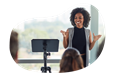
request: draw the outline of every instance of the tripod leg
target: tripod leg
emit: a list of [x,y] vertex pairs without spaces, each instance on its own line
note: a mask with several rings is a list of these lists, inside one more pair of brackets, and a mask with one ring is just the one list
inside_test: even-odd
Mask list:
[[51,68],[49,67],[47,67],[47,69],[49,72],[50,74],[51,72]]
[[42,73],[46,73],[47,71],[45,67],[41,67],[41,69]]

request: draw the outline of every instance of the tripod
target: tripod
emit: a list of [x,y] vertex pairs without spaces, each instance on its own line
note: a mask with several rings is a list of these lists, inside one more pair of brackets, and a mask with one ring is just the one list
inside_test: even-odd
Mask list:
[[51,68],[49,67],[47,67],[47,56],[51,54],[46,52],[58,52],[59,40],[57,39],[33,39],[31,40],[32,46],[32,52],[44,52],[43,59],[44,57],[44,66],[42,67],[41,68],[42,73],[47,73],[48,70],[50,74],[51,72]]
[[49,72],[50,74],[51,72],[51,68],[46,66],[48,65],[46,64],[47,62],[47,56],[49,55],[50,57],[50,53],[47,53],[46,49],[47,47],[46,41],[44,41],[43,43],[44,47],[43,45],[44,52],[44,56],[43,54],[44,58],[44,67],[41,67],[42,74],[43,73],[47,73],[47,69]]

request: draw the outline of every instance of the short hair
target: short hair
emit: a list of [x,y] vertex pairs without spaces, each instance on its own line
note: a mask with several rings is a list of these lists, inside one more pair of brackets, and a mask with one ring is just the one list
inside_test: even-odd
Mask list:
[[73,26],[75,26],[75,24],[74,20],[75,16],[77,13],[81,13],[84,17],[83,27],[84,25],[84,27],[88,27],[90,19],[90,14],[83,8],[76,8],[72,10],[70,18],[70,21]]
[[11,54],[14,60],[16,53],[18,50],[18,44],[19,46],[18,41],[18,33],[12,30],[11,31],[9,41],[9,50],[10,56]]
[[83,67],[83,61],[79,52],[72,48],[67,48],[64,53],[63,52],[62,58],[60,62],[60,72],[59,70],[60,74],[62,72],[69,72],[82,69]]

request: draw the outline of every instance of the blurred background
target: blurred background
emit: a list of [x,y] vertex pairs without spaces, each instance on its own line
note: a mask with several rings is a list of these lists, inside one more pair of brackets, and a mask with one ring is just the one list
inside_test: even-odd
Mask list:
[[[75,8],[73,8],[71,9],[70,9],[64,13],[63,13],[58,16],[47,18],[36,18],[29,20],[23,21],[25,22],[20,22],[17,26],[12,29],[16,31],[19,33],[19,50],[18,57],[19,63],[18,63],[22,68],[33,71],[41,72],[41,67],[44,66],[44,63],[42,62],[39,63],[40,60],[43,60],[43,54],[42,52],[34,53],[32,51],[31,44],[31,40],[34,39],[59,39],[59,47],[58,52],[51,52],[51,56],[48,56],[48,59],[56,61],[57,62],[50,63],[50,62],[46,64],[51,67],[52,74],[53,73],[58,73],[59,71],[59,60],[60,60],[65,49],[63,47],[63,37],[61,33],[60,34],[60,30],[65,30],[66,32],[67,28],[73,27],[72,26],[70,22],[70,15],[71,11]],[[88,29],[90,29],[93,35],[94,32],[95,34],[96,35],[101,34],[102,36],[96,43],[93,49],[91,50],[89,60],[90,58],[90,62],[89,65],[91,65],[99,56],[102,51],[104,45],[105,39],[105,28],[102,17],[98,9],[91,5],[81,5],[74,7],[82,7],[84,8],[90,13],[91,19]]]

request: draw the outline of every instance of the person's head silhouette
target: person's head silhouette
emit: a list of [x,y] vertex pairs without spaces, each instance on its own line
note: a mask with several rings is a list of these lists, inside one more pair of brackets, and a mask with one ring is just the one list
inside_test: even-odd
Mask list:
[[62,58],[60,62],[60,72],[59,70],[60,74],[62,72],[69,72],[78,70],[84,68],[83,63],[82,57],[81,56],[78,50],[74,48],[67,48],[62,56]]

